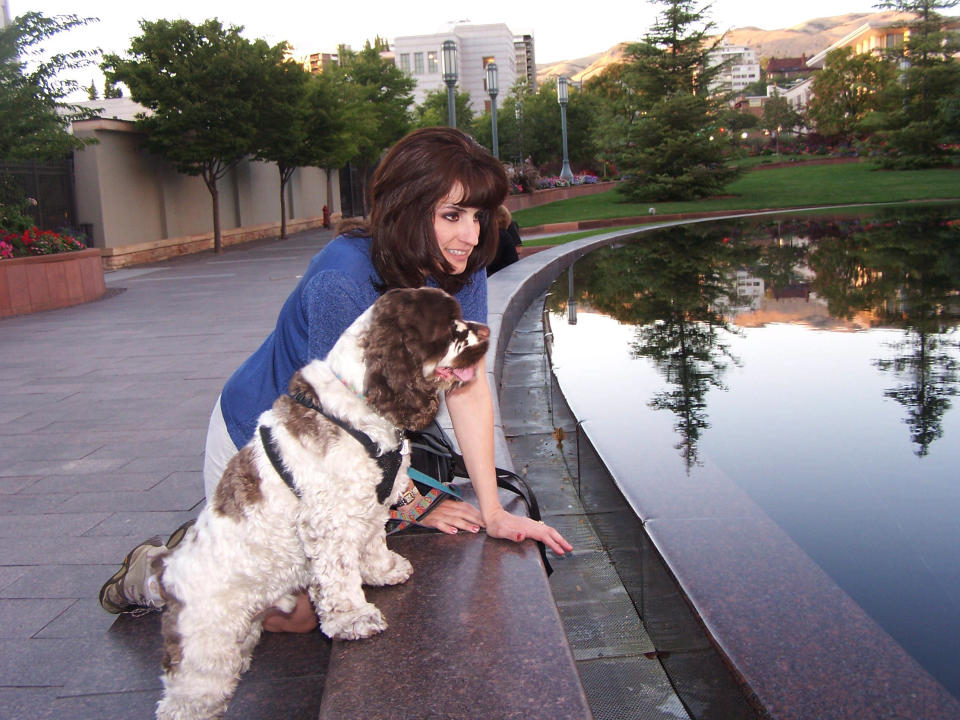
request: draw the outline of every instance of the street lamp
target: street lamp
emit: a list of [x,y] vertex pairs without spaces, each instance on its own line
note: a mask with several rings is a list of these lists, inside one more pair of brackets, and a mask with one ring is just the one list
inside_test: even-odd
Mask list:
[[557,82],[558,101],[560,105],[561,109],[562,141],[562,153],[563,163],[560,177],[567,180],[573,180],[573,174],[570,168],[568,157],[567,132],[566,119],[566,109],[568,101],[568,81],[566,77],[560,76]]
[[492,144],[492,152],[495,158],[499,158],[498,136],[497,129],[497,113],[496,98],[498,94],[498,70],[495,62],[489,62],[486,67],[487,92],[490,96],[491,100]]
[[523,125],[522,121],[523,111],[523,107],[521,102],[517,101],[514,108],[518,131],[518,161],[517,166],[521,168],[523,167]]
[[458,79],[457,56],[457,48],[456,43],[452,40],[446,40],[442,43],[441,50],[442,74],[443,80],[447,87],[448,115],[448,127],[456,127],[455,93],[454,89]]

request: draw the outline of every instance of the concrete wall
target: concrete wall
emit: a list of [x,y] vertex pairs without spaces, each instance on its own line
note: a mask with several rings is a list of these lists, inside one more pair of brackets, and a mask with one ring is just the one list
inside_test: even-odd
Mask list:
[[[142,148],[142,135],[135,130],[132,121],[96,119],[74,123],[74,133],[81,138],[95,138],[98,142],[75,153],[75,168],[78,223],[91,225],[93,245],[108,252],[140,245],[176,247],[178,238],[194,244],[199,236],[212,235],[213,227],[211,196],[202,178],[180,174],[162,159]],[[257,227],[257,238],[268,234],[273,225],[279,233],[280,215],[279,174],[274,164],[244,159],[234,165],[219,182],[221,225],[223,232]],[[296,170],[288,184],[287,219],[300,221],[297,226],[322,217],[322,207],[329,203],[331,215],[340,212],[338,172],[328,172],[318,168],[301,168]]]

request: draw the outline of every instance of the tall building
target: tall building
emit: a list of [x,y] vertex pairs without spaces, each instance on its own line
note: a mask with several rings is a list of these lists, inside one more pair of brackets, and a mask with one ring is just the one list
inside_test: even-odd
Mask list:
[[710,87],[710,91],[729,91],[738,92],[742,90],[748,85],[760,79],[760,67],[754,50],[750,47],[730,45],[724,42],[710,54],[710,61],[713,66],[719,65],[723,66],[719,75],[715,78]]
[[536,92],[538,88],[535,58],[534,43],[532,34],[521,34],[514,37],[514,44],[516,52],[516,68],[518,79],[525,79],[528,86],[532,92]]
[[[423,102],[428,92],[445,88],[442,77],[441,58],[441,44],[447,40],[454,40],[458,49],[458,89],[469,94],[473,111],[478,114],[489,108],[490,100],[486,88],[486,65],[495,61],[498,71],[499,99],[506,95],[517,79],[527,75],[528,67],[519,67],[514,35],[505,24],[473,25],[461,24],[444,33],[399,37],[395,38],[391,46],[397,66],[415,79],[414,101],[418,104]],[[533,59],[533,36],[529,36],[529,55],[531,63]]]
[[0,28],[4,27],[10,23],[12,18],[10,17],[8,5],[8,0],[0,0]]

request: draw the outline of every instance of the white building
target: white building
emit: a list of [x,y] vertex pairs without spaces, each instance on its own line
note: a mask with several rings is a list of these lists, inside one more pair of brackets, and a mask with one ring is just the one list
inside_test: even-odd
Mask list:
[[736,46],[724,43],[711,52],[710,57],[711,66],[723,65],[721,71],[711,84],[710,91],[730,91],[737,92],[741,91],[748,85],[760,79],[761,75],[761,69],[753,49],[746,46]]
[[[414,100],[418,105],[423,102],[428,92],[445,88],[442,77],[441,58],[441,44],[447,40],[454,40],[458,49],[458,89],[469,94],[474,112],[478,114],[489,108],[490,100],[486,90],[485,68],[488,63],[495,62],[498,70],[499,100],[507,94],[519,76],[523,77],[529,70],[525,67],[518,71],[517,60],[518,53],[514,35],[505,24],[473,25],[456,25],[448,32],[435,34],[398,37],[391,44],[397,66],[415,80]],[[533,60],[533,39],[530,35],[530,59]]]
[[0,0],[0,28],[4,27],[10,23],[12,19],[9,13],[8,0]]

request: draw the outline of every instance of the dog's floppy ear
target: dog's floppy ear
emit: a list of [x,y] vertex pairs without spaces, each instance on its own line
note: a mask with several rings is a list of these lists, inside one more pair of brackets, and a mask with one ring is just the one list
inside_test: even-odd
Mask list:
[[441,290],[430,288],[390,290],[375,305],[370,328],[364,339],[365,393],[368,402],[381,414],[403,428],[418,429],[427,425],[435,416],[439,403],[436,385],[422,373],[428,360],[441,358],[450,341],[453,321],[461,316],[457,301]]

